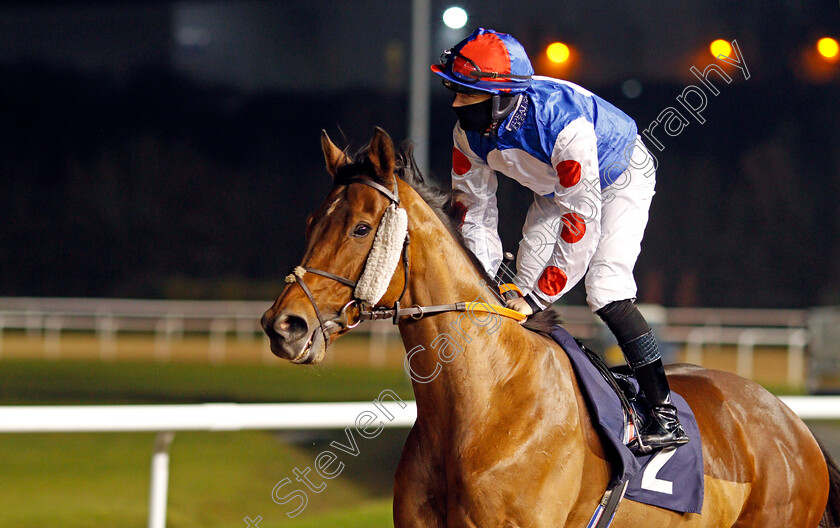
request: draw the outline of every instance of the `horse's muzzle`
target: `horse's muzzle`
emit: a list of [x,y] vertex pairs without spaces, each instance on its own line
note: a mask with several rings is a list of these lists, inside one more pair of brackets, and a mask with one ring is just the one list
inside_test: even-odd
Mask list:
[[319,362],[324,358],[325,346],[323,332],[318,324],[309,324],[306,318],[281,312],[275,315],[270,309],[263,316],[261,320],[262,327],[269,338],[270,348],[273,354],[279,358],[302,364]]

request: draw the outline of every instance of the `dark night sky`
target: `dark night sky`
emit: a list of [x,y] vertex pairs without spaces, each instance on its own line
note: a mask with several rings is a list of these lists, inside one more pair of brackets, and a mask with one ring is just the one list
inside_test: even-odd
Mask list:
[[[227,83],[247,89],[281,88],[334,90],[349,87],[405,87],[410,35],[410,1],[358,0],[343,3],[332,0],[287,0],[280,2],[251,1],[175,2],[38,2],[0,6],[0,62],[36,57],[92,69],[122,70],[141,61],[166,61],[199,79]],[[652,80],[686,79],[688,68],[713,38],[737,39],[752,61],[767,61],[776,67],[756,72],[760,75],[772,75],[785,66],[788,50],[767,49],[767,41],[781,45],[839,28],[838,6],[830,2],[682,1],[657,0],[629,3],[617,0],[548,2],[544,1],[488,2],[469,0],[460,3],[471,16],[467,28],[485,25],[517,35],[533,57],[555,38],[574,44],[581,56],[574,72],[547,71],[543,73],[564,73],[581,82],[601,85],[630,77]],[[439,19],[448,2],[434,1],[433,6],[433,49],[425,51],[431,61],[444,48],[459,40],[468,30],[448,30]]]
[[[277,292],[258,285],[276,279],[300,257],[303,215],[313,209],[325,187],[316,135],[322,127],[338,138],[343,130],[357,147],[368,138],[373,125],[384,125],[396,140],[406,140],[411,2],[378,0],[263,1],[76,1],[0,2],[0,114],[5,124],[0,133],[0,219],[7,228],[0,235],[0,295],[94,295],[269,298]],[[624,109],[643,129],[694,80],[689,69],[713,63],[707,44],[715,38],[737,40],[751,74],[749,81],[732,69],[735,81],[707,103],[706,122],[667,140],[643,253],[636,270],[643,300],[680,305],[801,306],[840,301],[840,214],[831,197],[840,191],[840,134],[835,122],[840,112],[840,62],[828,66],[815,60],[813,42],[825,34],[840,38],[840,6],[834,1],[749,0],[735,3],[721,0],[569,1],[458,2],[472,17],[464,30],[445,29],[439,16],[450,3],[434,0],[432,49],[418,51],[430,62],[478,25],[510,32],[525,45],[539,73],[576,81]],[[447,177],[453,117],[439,82],[428,74],[432,89],[431,166],[440,181]],[[513,202],[503,206],[502,238],[514,245],[528,195],[504,182]],[[550,67],[541,52],[554,39],[570,43],[576,55],[570,67]],[[266,243],[265,224],[277,225],[288,241],[281,245]],[[629,78],[641,82],[641,97],[629,98],[621,89]],[[231,280],[235,285],[208,287],[206,283]]]

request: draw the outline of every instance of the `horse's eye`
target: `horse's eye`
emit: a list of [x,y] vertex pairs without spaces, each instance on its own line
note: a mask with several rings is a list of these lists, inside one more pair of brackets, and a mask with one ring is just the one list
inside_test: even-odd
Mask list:
[[359,223],[355,228],[352,236],[359,238],[366,237],[370,233],[372,229],[370,225],[363,223]]

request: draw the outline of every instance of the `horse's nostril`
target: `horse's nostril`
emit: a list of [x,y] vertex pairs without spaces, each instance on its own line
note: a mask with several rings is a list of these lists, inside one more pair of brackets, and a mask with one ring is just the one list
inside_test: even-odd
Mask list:
[[274,322],[272,326],[273,331],[283,339],[289,341],[293,341],[302,338],[307,334],[308,326],[304,319],[293,315],[280,315]]
[[271,312],[265,312],[261,318],[260,323],[264,331],[269,337],[273,337],[274,333],[273,326],[273,320],[269,313]]

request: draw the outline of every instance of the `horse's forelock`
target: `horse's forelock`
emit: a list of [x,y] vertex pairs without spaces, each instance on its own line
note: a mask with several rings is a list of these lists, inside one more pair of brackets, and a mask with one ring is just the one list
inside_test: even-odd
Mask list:
[[[394,172],[398,178],[409,184],[432,209],[443,222],[457,235],[457,211],[454,211],[453,206],[458,197],[458,192],[448,187],[442,187],[429,183],[417,166],[413,153],[413,147],[411,143],[405,142],[395,151],[395,165]],[[340,185],[344,181],[357,176],[365,176],[377,181],[382,182],[368,156],[370,146],[366,146],[352,153],[346,148],[344,152],[350,162],[338,169],[335,178],[335,182]]]

